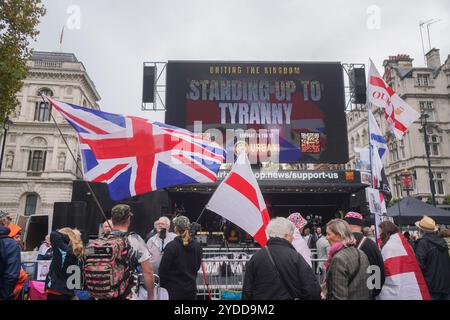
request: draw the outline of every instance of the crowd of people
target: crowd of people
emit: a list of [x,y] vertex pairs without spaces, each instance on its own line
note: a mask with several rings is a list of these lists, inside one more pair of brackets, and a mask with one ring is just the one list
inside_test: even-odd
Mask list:
[[[310,249],[308,242],[312,233],[306,233],[307,237],[302,236],[307,222],[300,213],[291,214],[288,218],[276,218],[271,220],[267,228],[268,240],[267,247],[253,255],[247,265],[243,288],[243,297],[250,300],[307,299],[350,300],[390,300],[395,299],[450,300],[450,261],[448,245],[440,234],[434,220],[426,216],[415,224],[419,233],[419,239],[410,243],[393,222],[387,221],[380,223],[378,233],[380,240],[377,244],[373,237],[373,228],[364,228],[364,221],[362,215],[356,212],[348,212],[343,219],[334,219],[327,223],[325,231],[326,236],[315,235],[316,239],[315,244],[319,260],[327,260],[317,265],[317,272],[323,276],[316,278],[311,268]],[[412,272],[413,282],[409,277]],[[320,235],[322,230],[318,228]]]
[[[420,237],[415,241],[403,234],[393,222],[385,221],[379,225],[377,244],[373,235],[374,229],[365,227],[363,216],[357,212],[348,212],[343,219],[333,219],[323,227],[310,228],[306,219],[299,213],[293,213],[287,218],[278,217],[271,220],[266,229],[268,239],[267,246],[257,251],[246,264],[241,296],[246,300],[344,300],[427,299],[450,300],[450,261],[448,245],[439,232],[434,220],[425,216],[415,224]],[[197,275],[202,265],[202,246],[192,237],[191,224],[186,216],[178,216],[172,220],[164,216],[155,221],[154,228],[144,240],[137,234],[129,231],[133,215],[128,204],[115,205],[111,212],[111,219],[104,222],[102,236],[84,245],[79,230],[63,228],[52,232],[39,246],[37,260],[52,260],[45,282],[45,292],[48,300],[77,300],[77,290],[87,290],[91,299],[103,300],[120,299],[134,300],[142,298],[141,290],[146,287],[145,299],[155,299],[155,274],[159,280],[159,286],[167,290],[168,298],[175,300],[195,300],[197,296]],[[0,210],[0,299],[5,300],[19,299],[27,276],[21,265],[21,246],[20,229],[11,224],[11,218]],[[415,285],[401,278],[406,269],[414,273]],[[73,282],[74,269],[80,270],[80,280]],[[414,285],[420,288],[419,296],[411,289]]]

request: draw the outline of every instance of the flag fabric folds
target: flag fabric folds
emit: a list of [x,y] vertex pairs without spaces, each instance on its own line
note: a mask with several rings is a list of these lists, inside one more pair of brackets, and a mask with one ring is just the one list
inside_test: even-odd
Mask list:
[[383,163],[385,161],[387,154],[388,147],[384,137],[373,115],[371,110],[369,108],[368,113],[369,113],[370,129],[370,142],[372,146],[376,146],[378,150],[379,157]]
[[420,117],[420,114],[408,104],[396,93],[388,86],[379,73],[372,61],[370,59],[370,68],[368,78],[368,99],[369,107],[377,107],[383,109],[387,122],[389,130],[393,133],[398,140],[402,139],[403,135],[410,125]]
[[183,129],[137,117],[108,113],[54,100],[48,97],[44,97],[72,126],[77,131],[79,140],[84,179],[88,181],[107,183],[110,195],[113,200],[120,200],[156,190],[182,184],[215,182],[217,173],[224,160],[224,149],[217,144],[203,138]]
[[206,206],[207,209],[216,213],[243,229],[253,237],[261,246],[265,246],[267,241],[266,228],[270,219],[263,197],[250,165],[246,152],[241,152],[230,172],[218,187]]
[[412,248],[403,235],[399,233],[392,235],[382,249],[382,254],[384,262],[386,279],[380,294],[376,299],[383,300],[430,300],[430,295],[422,272],[419,266]]

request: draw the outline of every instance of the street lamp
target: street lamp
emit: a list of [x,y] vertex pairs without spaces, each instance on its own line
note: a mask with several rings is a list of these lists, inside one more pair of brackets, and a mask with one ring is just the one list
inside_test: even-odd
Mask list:
[[13,123],[7,116],[4,121],[2,126],[4,130],[2,145],[2,147],[0,157],[0,172],[1,174],[3,160],[4,152],[5,149],[7,132],[9,131],[10,127]]
[[[400,188],[400,194],[398,195],[399,197],[399,202],[397,203],[398,207],[399,219],[399,225],[401,231],[401,201],[400,201],[403,196],[403,191],[402,193],[403,188],[401,186]],[[395,176],[396,183],[397,185],[401,183],[401,176],[397,174]]]
[[428,141],[427,128],[427,120],[429,116],[429,115],[422,111],[420,118],[423,131],[424,135],[424,139],[426,155],[427,159],[428,167],[428,171],[430,187],[431,192],[432,196],[432,202],[433,206],[436,206],[435,193],[435,187],[433,179],[433,175],[431,170],[430,149]]

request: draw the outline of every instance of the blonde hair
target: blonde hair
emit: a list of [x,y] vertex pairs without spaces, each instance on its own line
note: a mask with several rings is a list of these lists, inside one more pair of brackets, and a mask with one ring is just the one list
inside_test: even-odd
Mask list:
[[81,234],[79,230],[66,227],[59,230],[59,232],[68,236],[70,240],[70,243],[72,247],[73,254],[78,258],[80,258],[83,254],[84,249],[83,248],[83,244],[81,238]]
[[349,245],[353,245],[357,242],[356,241],[351,231],[349,224],[345,221],[341,219],[334,219],[329,222],[328,221],[327,228],[328,228],[335,234],[339,236],[342,240],[342,242],[345,246]]

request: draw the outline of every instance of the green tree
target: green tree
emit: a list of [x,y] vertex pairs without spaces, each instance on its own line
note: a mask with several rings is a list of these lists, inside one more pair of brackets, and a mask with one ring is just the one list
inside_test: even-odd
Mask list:
[[36,28],[41,18],[46,12],[40,0],[0,0],[0,122],[2,123],[7,115],[14,110],[19,103],[16,97],[17,92],[22,88],[22,80],[27,76],[26,60],[31,56],[31,50],[29,47],[29,42],[36,39],[39,32]]

